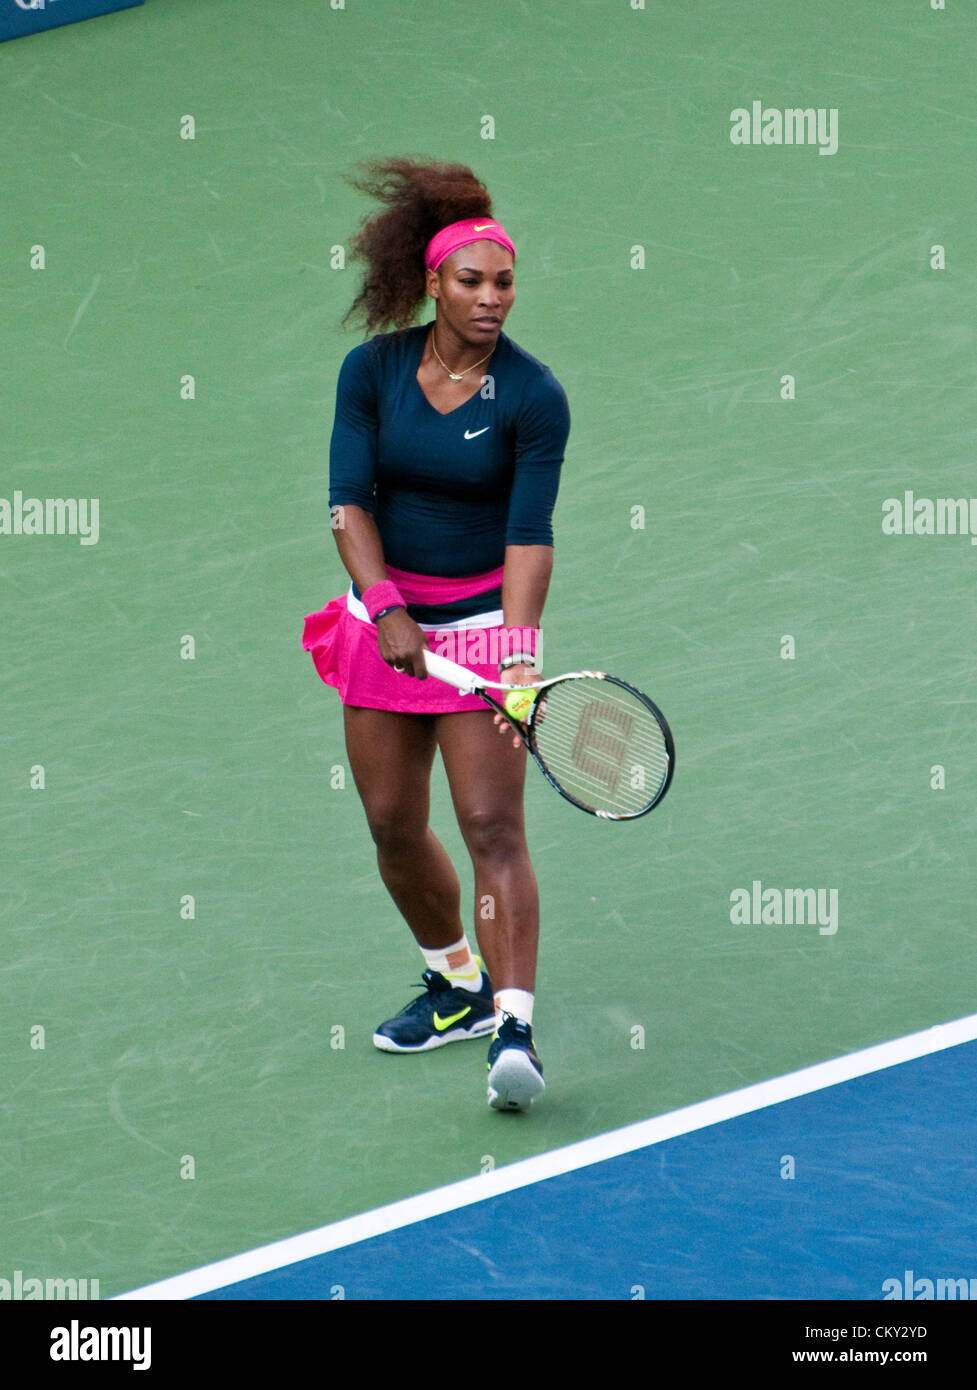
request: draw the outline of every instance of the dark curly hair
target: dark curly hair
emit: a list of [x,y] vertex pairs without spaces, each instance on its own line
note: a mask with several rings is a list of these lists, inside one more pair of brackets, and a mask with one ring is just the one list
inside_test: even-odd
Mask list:
[[462,219],[492,216],[492,203],[487,189],[468,167],[458,164],[393,157],[368,161],[358,166],[364,172],[347,180],[357,189],[388,206],[387,210],[365,221],[351,240],[352,256],[367,261],[361,289],[341,322],[361,318],[367,335],[377,331],[410,327],[426,294],[424,254],[427,243],[442,227]]

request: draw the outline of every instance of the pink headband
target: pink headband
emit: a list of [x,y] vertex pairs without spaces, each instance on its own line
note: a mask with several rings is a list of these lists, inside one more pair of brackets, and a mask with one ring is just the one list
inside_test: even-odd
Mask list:
[[436,270],[446,258],[462,247],[480,240],[492,240],[503,246],[515,257],[514,245],[501,225],[489,217],[462,220],[448,225],[438,232],[428,243],[425,254],[425,264],[428,269]]

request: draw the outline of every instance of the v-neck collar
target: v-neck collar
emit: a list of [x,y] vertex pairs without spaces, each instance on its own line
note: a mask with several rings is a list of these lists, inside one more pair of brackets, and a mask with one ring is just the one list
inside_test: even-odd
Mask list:
[[[416,356],[411,369],[412,378],[414,383],[430,410],[441,418],[447,418],[461,410],[471,402],[479,393],[481,388],[479,387],[467,398],[449,411],[441,412],[432,403],[417,378],[417,374],[423,355],[428,335],[435,321],[431,321],[422,327],[422,331],[419,335],[419,341],[420,349]],[[500,331],[492,357],[496,354],[502,335]]]

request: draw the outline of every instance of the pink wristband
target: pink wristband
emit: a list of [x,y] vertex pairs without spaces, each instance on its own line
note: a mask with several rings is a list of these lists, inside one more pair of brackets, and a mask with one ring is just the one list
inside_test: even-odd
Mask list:
[[406,607],[406,603],[392,581],[382,581],[371,586],[363,592],[362,599],[370,618],[371,622],[375,620],[376,615],[386,609],[393,607]]

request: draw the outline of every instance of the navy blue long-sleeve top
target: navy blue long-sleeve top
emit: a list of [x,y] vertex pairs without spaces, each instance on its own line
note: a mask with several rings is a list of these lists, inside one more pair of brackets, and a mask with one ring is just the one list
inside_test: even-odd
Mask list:
[[[446,578],[482,574],[503,565],[506,545],[553,545],[552,516],[571,421],[565,392],[549,368],[500,332],[481,390],[451,412],[442,415],[430,404],[416,377],[430,324],[376,336],[350,351],[340,369],[330,453],[330,509],[353,504],[375,515],[386,562],[398,569]],[[501,590],[478,597],[473,612],[501,606]],[[423,615],[435,621],[459,616],[459,605],[451,605],[451,613]]]

